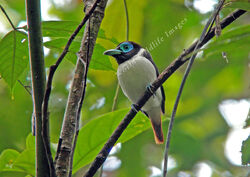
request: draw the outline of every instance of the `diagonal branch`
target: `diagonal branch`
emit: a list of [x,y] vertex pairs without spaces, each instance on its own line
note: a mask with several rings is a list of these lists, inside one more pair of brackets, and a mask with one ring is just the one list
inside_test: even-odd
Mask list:
[[[131,109],[113,133],[102,149],[96,157],[85,174],[84,177],[92,177],[103,163],[106,159],[110,151],[118,139],[137,113],[134,109]],[[173,73],[181,66],[187,61],[191,58],[185,58],[187,55],[193,52],[198,41],[196,41],[176,59],[164,70],[152,84],[152,91],[155,92]],[[221,28],[223,29],[237,19],[247,11],[244,10],[236,10],[224,19],[222,20],[221,24]],[[138,105],[137,110],[141,109],[142,107],[146,102],[152,95],[152,93],[150,92],[145,91],[143,95],[140,100],[136,103]],[[211,31],[206,36],[200,43],[198,46],[199,48],[206,44],[209,40],[215,36],[215,28],[212,28]]]
[[12,22],[10,18],[5,10],[2,6],[1,4],[0,7],[0,8],[2,12],[3,12],[7,19],[9,23],[13,29],[14,30],[16,30],[16,28]]
[[[208,30],[208,34],[211,29],[216,18],[223,5],[225,0],[221,0],[218,4],[217,8],[216,8],[205,26],[199,39],[195,46],[194,51],[191,56],[187,67],[185,72],[179,89],[174,106],[169,124],[166,140],[165,150],[164,157],[163,173],[163,177],[166,177],[167,175],[168,154],[169,151],[171,135],[173,126],[174,120],[179,102],[184,86],[189,73],[190,73],[192,65],[194,61],[197,54],[198,53],[194,53],[199,49],[199,45],[201,42],[205,37],[207,33],[207,29]],[[210,28],[208,27],[210,26]],[[209,28],[209,31],[208,29]]]

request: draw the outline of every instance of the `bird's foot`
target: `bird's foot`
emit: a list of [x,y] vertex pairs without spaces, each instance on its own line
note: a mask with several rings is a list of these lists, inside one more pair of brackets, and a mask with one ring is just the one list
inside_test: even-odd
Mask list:
[[132,104],[131,107],[131,109],[135,111],[136,113],[140,111],[141,110],[137,107],[140,107],[136,104]]
[[152,84],[148,84],[150,85],[147,85],[146,90],[154,96],[157,94],[154,92],[153,93],[153,88],[154,88]]

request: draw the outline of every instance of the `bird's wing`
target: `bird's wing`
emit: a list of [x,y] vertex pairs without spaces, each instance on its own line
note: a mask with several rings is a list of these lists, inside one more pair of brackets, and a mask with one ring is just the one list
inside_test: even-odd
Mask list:
[[[142,55],[152,63],[156,71],[157,78],[159,76],[159,72],[157,67],[153,61],[153,60],[150,54],[147,50],[144,50],[143,54]],[[162,97],[161,106],[161,110],[164,115],[165,111],[165,94],[163,86],[161,85],[160,89],[161,91]]]

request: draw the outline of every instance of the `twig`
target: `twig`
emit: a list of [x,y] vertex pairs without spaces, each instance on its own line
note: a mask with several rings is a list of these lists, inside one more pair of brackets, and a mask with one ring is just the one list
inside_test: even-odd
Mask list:
[[16,31],[16,28],[9,17],[5,10],[2,6],[1,4],[0,7],[0,8],[6,17],[10,24],[14,31],[15,29]]
[[129,38],[129,18],[127,5],[126,0],[122,0],[124,1],[124,6],[126,18],[126,39],[128,42]]
[[120,86],[118,82],[117,85],[115,95],[113,100],[112,111],[111,109],[112,113],[116,108],[119,94]]
[[179,102],[184,86],[189,73],[190,73],[191,68],[197,53],[195,53],[196,50],[199,49],[198,47],[201,42],[205,37],[207,31],[210,25],[210,29],[212,27],[216,17],[218,14],[224,2],[224,0],[221,0],[218,5],[214,12],[211,16],[203,30],[201,35],[194,49],[194,52],[191,56],[187,67],[182,80],[177,96],[174,106],[169,124],[168,131],[166,139],[166,143],[164,157],[163,173],[163,177],[166,177],[167,175],[168,154],[169,150],[170,144],[171,135],[173,126],[174,120]]
[[[85,174],[84,177],[92,177],[103,163],[107,157],[113,146],[126,128],[132,120],[136,114],[136,110],[135,112],[132,108],[124,118],[108,140],[94,160]],[[176,59],[163,71],[153,83],[152,86],[153,86],[152,91],[155,92],[173,73],[181,66],[187,61],[189,60],[189,58],[185,59],[186,56],[193,51],[198,41],[196,41]],[[243,10],[236,10],[228,16],[223,20],[222,19],[221,25],[222,29],[229,25],[247,11]],[[138,104],[138,109],[141,109],[142,107],[146,102],[152,95],[151,91],[150,93],[146,91],[145,91],[143,95],[140,99],[136,104],[137,106]],[[210,33],[206,35],[206,36],[201,42],[199,46],[200,47],[207,43],[210,39],[214,37],[215,33],[214,32],[215,28],[212,28]]]
[[31,92],[28,88],[27,90],[27,86],[26,86],[19,80],[17,80],[20,84],[29,94],[30,96],[31,94]]
[[[91,61],[91,58],[97,37],[98,32],[100,27],[100,25],[104,16],[104,11],[106,6],[107,0],[100,0],[95,11],[91,16],[90,25],[91,27],[89,35],[88,30],[88,25],[86,25],[81,45],[80,53],[79,54],[75,70],[75,72],[69,95],[67,102],[62,128],[59,141],[60,141],[60,146],[58,146],[58,150],[56,154],[56,160],[55,158],[56,168],[56,172],[57,176],[68,176],[69,170],[69,165],[72,154],[71,154],[75,136],[77,123],[77,117],[82,96],[84,87],[83,85],[85,77],[85,64],[87,59],[85,57],[87,52],[88,52],[87,48],[89,48],[89,62]],[[84,0],[85,10],[88,11],[92,6],[95,0]],[[89,47],[87,45],[89,42]],[[90,37],[87,36],[90,35]]]
[[50,148],[50,144],[48,132],[47,127],[49,117],[48,116],[48,107],[50,94],[51,92],[52,82],[55,72],[60,64],[67,53],[71,44],[75,38],[76,36],[85,24],[86,22],[94,11],[97,6],[97,3],[101,1],[100,0],[96,0],[92,7],[85,15],[83,19],[74,32],[70,37],[63,51],[54,65],[51,66],[50,69],[46,86],[45,94],[43,102],[43,108],[42,131],[43,138],[44,144],[46,150],[46,154],[48,158],[51,171],[51,174],[54,173],[55,169],[53,162],[52,154]]

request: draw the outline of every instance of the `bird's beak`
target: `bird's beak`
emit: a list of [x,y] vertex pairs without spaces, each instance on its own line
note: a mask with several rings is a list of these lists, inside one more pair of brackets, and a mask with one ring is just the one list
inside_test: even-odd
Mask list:
[[114,55],[118,55],[122,53],[122,51],[117,49],[111,49],[106,51],[102,54],[112,56]]

